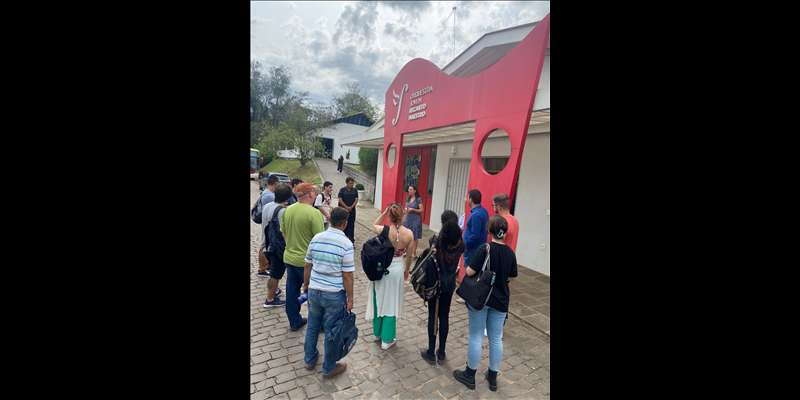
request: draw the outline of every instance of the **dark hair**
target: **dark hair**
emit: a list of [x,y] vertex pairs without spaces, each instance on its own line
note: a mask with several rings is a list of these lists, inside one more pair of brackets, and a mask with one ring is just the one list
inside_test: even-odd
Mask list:
[[349,218],[349,212],[344,208],[339,206],[332,209],[330,215],[330,223],[332,227],[341,227]]
[[505,218],[499,215],[495,215],[490,218],[487,224],[487,232],[494,237],[499,239],[503,239],[508,230],[508,224]]
[[461,240],[462,232],[458,224],[458,217],[455,212],[446,209],[441,216],[442,227],[439,233],[440,242],[442,247],[447,248],[456,246]]
[[267,184],[268,186],[276,184],[279,180],[277,175],[270,175],[267,179]]
[[328,181],[325,181],[323,185],[323,189],[324,188],[328,186],[332,186],[332,183]]
[[281,183],[275,188],[274,193],[276,203],[280,203],[285,201],[289,199],[292,195],[292,189],[289,185],[285,183]]
[[449,220],[451,219],[456,221],[457,224],[458,220],[458,216],[454,211],[448,210],[446,210],[442,213],[441,218],[441,223],[443,224]]
[[354,179],[351,177],[347,177],[346,179],[346,183],[354,182]]
[[296,178],[292,180],[292,186],[294,187],[298,185],[298,184],[304,182],[301,179],[297,178]]
[[[415,185],[408,185],[409,189],[410,187],[414,187],[415,189],[415,194],[414,192],[415,200],[417,199],[415,198],[420,198],[419,193],[418,187]],[[406,202],[410,202],[411,200],[412,195],[409,194],[409,195],[406,200]],[[408,190],[407,188],[406,190]]]
[[476,189],[473,189],[468,192],[470,200],[471,198],[474,204],[480,204],[482,200],[482,196],[480,191]]
[[498,206],[506,210],[510,209],[509,208],[509,197],[508,195],[503,193],[498,193],[500,194],[497,194],[492,197],[492,201]]

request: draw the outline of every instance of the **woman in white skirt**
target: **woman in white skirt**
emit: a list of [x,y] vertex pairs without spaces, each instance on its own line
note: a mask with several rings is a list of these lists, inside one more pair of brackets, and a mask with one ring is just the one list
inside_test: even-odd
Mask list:
[[399,203],[391,203],[374,223],[374,229],[377,234],[382,234],[384,227],[384,220],[388,216],[390,221],[389,236],[395,250],[392,261],[388,269],[389,273],[377,281],[370,281],[367,288],[368,301],[367,305],[366,320],[373,322],[373,341],[382,340],[382,349],[387,349],[396,343],[396,320],[403,317],[403,304],[404,282],[408,277],[411,258],[404,258],[403,255],[405,251],[414,240],[414,234],[407,228],[403,227],[403,209]]

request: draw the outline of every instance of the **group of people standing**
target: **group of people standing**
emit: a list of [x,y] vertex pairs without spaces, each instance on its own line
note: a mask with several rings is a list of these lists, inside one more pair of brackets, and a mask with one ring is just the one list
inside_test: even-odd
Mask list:
[[[303,182],[296,184],[293,189],[287,184],[273,185],[268,178],[267,190],[262,193],[264,236],[270,223],[278,223],[285,243],[285,251],[280,252],[281,243],[270,243],[259,252],[259,276],[261,276],[262,255],[268,260],[269,269],[268,294],[264,307],[284,306],[293,332],[307,324],[304,361],[308,370],[313,369],[319,356],[316,344],[320,332],[325,331],[325,355],[322,370],[324,379],[343,373],[347,365],[327,356],[334,350],[330,335],[345,313],[353,309],[354,236],[355,208],[358,201],[353,179],[348,177],[346,187],[340,190],[337,208],[332,205],[332,182],[324,182],[322,192],[317,194],[315,185]],[[495,216],[488,218],[488,212],[480,205],[482,198],[479,190],[470,190],[464,203],[472,209],[463,229],[455,212],[447,210],[441,214],[442,229],[430,239],[427,246],[435,246],[440,273],[441,291],[437,307],[429,307],[428,332],[428,347],[420,350],[421,357],[430,363],[443,363],[446,358],[445,348],[449,330],[449,313],[462,256],[466,275],[471,276],[481,269],[486,255],[487,232],[491,239],[489,268],[496,273],[494,287],[485,307],[478,311],[467,304],[469,319],[469,341],[467,365],[465,371],[454,371],[454,377],[471,389],[475,389],[475,375],[481,356],[482,340],[485,330],[489,338],[489,368],[486,375],[491,390],[497,390],[496,376],[503,356],[502,331],[508,310],[509,298],[508,283],[517,276],[515,249],[519,227],[515,218],[508,213],[509,197],[504,193],[492,197]],[[367,303],[365,319],[373,324],[372,339],[381,342],[381,347],[386,350],[396,343],[397,320],[403,317],[404,283],[414,262],[422,227],[423,202],[412,184],[404,205],[392,202],[373,223],[375,234],[382,233],[386,218],[390,222],[388,234],[394,248],[392,261],[388,268],[389,274],[367,285]],[[300,303],[296,300],[302,293],[308,294],[308,319],[300,316]],[[288,301],[279,300],[280,291],[277,286],[285,271],[287,275],[286,289]],[[296,204],[290,208],[288,201],[293,198]],[[276,207],[286,207],[274,215]],[[440,346],[436,349],[437,330]]]
[[[358,202],[358,192],[354,188],[354,180],[350,176],[346,180],[346,186],[339,191],[338,206],[333,206],[332,195],[333,183],[325,181],[319,194],[317,185],[296,179],[290,184],[279,184],[276,175],[271,175],[267,181],[267,188],[262,192],[259,200],[262,204],[262,242],[258,253],[259,267],[258,276],[268,278],[267,297],[263,307],[284,307],[288,318],[290,331],[296,331],[307,324],[305,351],[305,361],[309,370],[314,368],[318,355],[316,344],[319,333],[325,331],[326,343],[337,321],[341,321],[342,313],[351,311],[353,302],[354,236],[355,207]],[[324,378],[334,377],[344,371],[346,365],[326,356],[323,365]],[[309,311],[308,318],[300,316],[301,304],[298,300],[302,294],[307,294]],[[288,301],[281,300],[278,282],[286,274],[286,293]]]
[[[509,212],[509,195],[500,193],[492,197],[494,216],[488,218],[488,211],[481,206],[482,196],[480,191],[473,188],[465,199],[465,204],[472,209],[463,231],[459,224],[459,219],[455,212],[447,210],[441,214],[441,231],[429,239],[428,247],[435,246],[440,275],[441,292],[438,298],[438,307],[428,306],[428,347],[420,349],[420,357],[432,364],[446,361],[446,343],[449,332],[449,312],[459,270],[459,261],[463,255],[466,276],[472,276],[481,269],[487,254],[486,250],[487,236],[491,238],[489,245],[489,268],[497,274],[491,294],[485,306],[478,311],[467,303],[469,326],[468,362],[464,371],[454,371],[454,378],[471,389],[475,389],[475,375],[481,357],[482,341],[485,331],[489,339],[489,368],[485,373],[491,391],[497,391],[497,374],[503,356],[502,331],[507,316],[510,296],[508,284],[518,276],[515,252],[519,226],[517,220]],[[424,208],[415,186],[410,186],[404,208],[398,203],[390,204],[373,224],[374,233],[379,234],[383,231],[386,218],[390,221],[389,237],[395,248],[388,275],[368,284],[366,319],[373,322],[373,341],[380,341],[384,350],[396,343],[396,319],[403,316],[403,282],[408,279],[410,267],[414,263],[418,241],[421,236],[421,218]],[[436,348],[437,330],[439,348]]]

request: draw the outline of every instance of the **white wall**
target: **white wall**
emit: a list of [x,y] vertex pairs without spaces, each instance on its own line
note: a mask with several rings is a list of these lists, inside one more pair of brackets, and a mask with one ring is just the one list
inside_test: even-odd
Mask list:
[[383,166],[383,150],[379,149],[376,175],[374,208],[378,209],[381,212],[383,212],[382,205],[382,188]]
[[543,88],[550,87],[550,59],[549,48],[543,62],[543,66],[542,71],[540,75],[540,79],[539,84],[537,89],[541,89]]
[[[551,206],[550,199],[550,133],[528,134],[520,168],[520,175],[514,214],[522,228],[518,238],[517,253],[518,263],[544,274],[550,276],[550,217],[547,213]],[[543,242],[546,249],[540,248]]]
[[[437,147],[436,175],[434,182],[434,192],[431,207],[430,229],[436,231],[441,230],[441,215],[444,210],[447,191],[448,169],[451,158],[471,158],[473,141],[463,141],[461,142],[451,142],[445,143]],[[509,156],[511,147],[510,141],[507,136],[502,138],[488,138],[484,146],[483,156],[487,157],[498,156]],[[451,151],[452,146],[457,146],[457,154],[453,155]],[[460,216],[465,210],[451,210]],[[473,174],[472,169],[469,174]],[[466,197],[466,192],[462,197]]]
[[[518,239],[517,256],[519,264],[550,276],[550,217],[545,214],[550,208],[550,133],[527,134],[525,149],[521,162],[516,206],[514,214],[522,228]],[[440,217],[444,207],[447,190],[447,176],[450,158],[471,158],[473,141],[444,143],[438,147],[434,193],[431,209],[430,229],[438,232],[441,228]],[[510,152],[510,143],[506,137],[501,139],[487,139],[483,156],[508,156]],[[457,146],[457,155],[452,155],[451,146]],[[459,216],[464,210],[454,210]],[[545,250],[541,249],[541,243],[545,243]],[[484,197],[494,195],[483,193]]]
[[[358,156],[359,147],[342,146],[340,142],[343,137],[347,137],[356,134],[361,133],[368,129],[368,127],[345,123],[339,123],[321,132],[320,137],[333,139],[333,153],[332,158],[337,161],[340,155],[345,158],[345,162],[355,164],[360,164]],[[345,156],[349,149],[350,153],[349,161]]]
[[[359,147],[343,146],[340,143],[343,137],[347,137],[351,135],[364,132],[369,127],[345,123],[339,123],[320,132],[319,136],[324,138],[333,139],[332,159],[338,160],[339,156],[345,157],[345,163],[360,164],[358,157]],[[297,154],[296,150],[290,149],[291,150],[278,151],[278,156],[282,158],[297,158]],[[346,155],[349,149],[350,156],[348,161]]]

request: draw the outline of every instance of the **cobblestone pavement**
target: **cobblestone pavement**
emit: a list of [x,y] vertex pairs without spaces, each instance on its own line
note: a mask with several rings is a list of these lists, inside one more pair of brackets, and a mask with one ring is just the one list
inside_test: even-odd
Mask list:
[[[398,321],[396,344],[387,350],[381,349],[379,342],[371,342],[372,325],[365,320],[367,280],[360,265],[360,245],[374,235],[360,224],[356,223],[356,269],[354,285],[354,311],[358,316],[359,339],[353,350],[341,361],[348,364],[347,371],[332,379],[322,378],[323,334],[319,336],[317,347],[320,351],[320,358],[314,370],[308,371],[304,368],[303,351],[305,328],[291,333],[284,308],[263,308],[267,290],[266,279],[257,277],[257,252],[261,239],[260,225],[251,222],[251,389],[251,398],[314,399],[460,399],[548,399],[550,394],[550,338],[511,314],[505,326],[503,339],[504,357],[498,375],[498,391],[490,392],[484,374],[488,367],[488,341],[484,339],[482,357],[476,376],[476,390],[470,390],[453,378],[452,371],[465,368],[468,343],[468,323],[466,306],[454,300],[451,309],[446,361],[441,365],[432,366],[419,356],[419,350],[427,346],[427,309],[406,281],[404,317]],[[259,195],[258,182],[251,181],[250,207]],[[307,306],[302,306],[301,315],[307,318]],[[285,294],[285,279],[281,279],[280,286]]]
[[[315,158],[314,161],[323,183],[326,181],[330,181],[333,185],[332,195],[335,200],[337,198],[339,190],[346,186],[346,180],[349,175],[345,170],[340,175],[337,171],[338,164],[336,160],[321,158]],[[357,184],[358,183],[358,179],[353,178]],[[360,208],[358,204],[357,213]],[[364,199],[359,199],[360,203]]]

